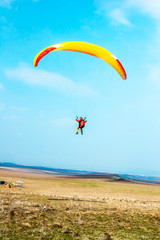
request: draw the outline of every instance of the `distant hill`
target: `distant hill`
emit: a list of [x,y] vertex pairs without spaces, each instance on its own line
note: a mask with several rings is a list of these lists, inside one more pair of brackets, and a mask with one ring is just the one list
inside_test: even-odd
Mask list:
[[143,182],[155,184],[160,184],[160,176],[152,176],[138,175],[122,174],[121,175],[122,177],[126,179],[134,181]]
[[12,163],[8,162],[0,162],[0,167],[4,167],[17,168],[37,170],[37,173],[49,174],[56,175],[68,176],[72,177],[87,178],[101,178],[106,179],[112,181],[129,182],[133,182],[133,181],[138,183],[142,182],[143,183],[160,184],[160,176],[149,176],[141,175],[121,174],[115,174],[103,172],[85,171],[76,170],[66,169],[61,169],[53,168],[38,166],[26,166]]
[[10,167],[17,168],[32,169],[42,170],[51,172],[62,175],[75,175],[88,174],[92,172],[86,171],[73,170],[67,169],[61,169],[53,168],[38,166],[28,166],[16,164],[8,162],[0,162],[0,167]]
[[20,165],[8,162],[0,162],[0,167],[7,167],[16,168],[31,169],[47,171],[46,175],[47,174],[56,174],[60,175],[77,176],[81,176],[85,177],[90,176],[98,176],[96,177],[105,176],[114,176],[114,174],[106,173],[102,173],[91,171],[82,171],[78,170],[64,169],[53,168],[38,166],[28,166]]

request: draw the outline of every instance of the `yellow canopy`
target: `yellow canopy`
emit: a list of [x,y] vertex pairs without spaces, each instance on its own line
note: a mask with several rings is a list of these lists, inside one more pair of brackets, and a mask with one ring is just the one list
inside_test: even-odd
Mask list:
[[90,43],[74,41],[72,42],[66,42],[53,45],[44,49],[40,52],[37,55],[34,60],[34,66],[36,67],[41,59],[50,52],[55,51],[64,50],[69,51],[73,51],[85,53],[99,58],[103,60],[112,66],[119,74],[122,78],[124,81],[127,77],[125,70],[119,60],[110,52],[104,48]]

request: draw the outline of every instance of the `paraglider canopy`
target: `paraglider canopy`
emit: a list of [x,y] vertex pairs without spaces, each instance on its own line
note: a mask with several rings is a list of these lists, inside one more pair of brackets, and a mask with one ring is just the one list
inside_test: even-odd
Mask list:
[[56,51],[62,50],[80,52],[84,53],[94,56],[103,60],[112,66],[119,74],[123,80],[126,80],[127,78],[126,72],[121,63],[113,54],[106,49],[97,45],[89,43],[83,42],[74,41],[72,42],[66,42],[53,45],[48,47],[44,49],[40,52],[37,55],[34,60],[34,66],[36,67],[41,59],[46,55],[51,52]]

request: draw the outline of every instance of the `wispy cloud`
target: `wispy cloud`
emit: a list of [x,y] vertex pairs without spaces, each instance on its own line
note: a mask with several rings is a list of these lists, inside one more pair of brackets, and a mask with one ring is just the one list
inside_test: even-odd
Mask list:
[[[1,112],[0,116],[1,114],[0,118],[4,120],[19,121],[21,120],[21,117],[17,115],[17,111],[16,114],[14,111],[13,114],[9,114],[5,113],[8,111],[6,111],[8,108],[5,104],[6,103],[0,102],[0,111]],[[18,110],[21,111],[23,110],[20,108],[16,108],[16,106],[15,108],[14,106],[9,108],[13,109],[18,109],[16,110],[20,109]]]
[[17,66],[17,67],[5,69],[5,73],[8,78],[11,79],[18,80],[32,86],[47,87],[45,88],[53,89],[57,91],[61,91],[67,93],[75,95],[90,97],[94,97],[98,96],[98,93],[93,90],[85,85],[79,84],[66,77],[63,76],[57,73],[50,72],[43,70],[36,69],[29,66],[26,64],[22,63]]
[[[15,114],[10,114],[12,115],[7,114],[9,115],[5,114],[1,116],[0,117],[1,119],[11,121],[21,121],[22,120],[21,117]],[[1,110],[0,109],[0,111],[1,111]]]
[[110,12],[110,16],[112,20],[113,24],[121,24],[131,27],[129,26],[133,26],[129,20],[126,19],[128,18],[126,18],[124,13],[121,9],[118,8],[114,9],[114,10]]
[[153,82],[160,86],[160,62],[154,65],[151,65],[148,67],[149,71],[148,75],[148,79]]
[[49,120],[48,122],[49,124],[54,125],[58,127],[65,127],[72,126],[73,125],[75,121],[74,122],[73,118],[65,117],[61,118],[60,118]]
[[4,111],[5,109],[5,104],[2,102],[0,102],[0,111]]
[[10,116],[10,120],[17,121],[18,119],[18,121],[22,119],[18,116],[14,114]]
[[112,23],[121,24],[128,26],[128,27],[133,26],[131,22],[128,19],[128,15],[129,17],[131,13],[134,14],[132,10],[134,9],[143,14],[147,14],[151,17],[157,20],[160,20],[160,1],[158,0],[120,0],[122,1],[116,0],[95,0],[95,3],[97,7],[97,13],[105,15],[107,18],[110,17],[112,22]]
[[[153,82],[157,84],[160,84],[160,77],[159,79],[160,73],[160,0],[120,0],[122,1],[117,0],[111,1],[113,0],[95,0],[96,5],[98,10],[97,10],[99,14],[102,14],[106,16],[106,17],[110,17],[110,20],[115,24],[122,24],[126,26],[133,26],[131,22],[128,19],[128,17],[140,15],[142,16],[144,15],[148,15],[148,17],[153,19],[155,22],[155,29],[148,29],[151,33],[148,43],[148,50],[147,48],[148,54],[148,59],[145,60],[147,65],[148,65],[146,72],[147,75],[149,79]],[[153,62],[153,58],[154,60],[154,65]]]
[[25,112],[29,109],[26,108],[14,106],[9,107],[13,110],[21,112]]
[[125,2],[125,0],[120,1],[116,0],[115,1],[109,0],[108,1],[102,0],[95,0],[95,3],[97,7],[97,13],[103,15],[107,18],[110,18],[112,24],[115,25],[124,25],[128,27],[129,27],[133,26],[131,22],[127,19],[128,14]]
[[156,19],[160,19],[160,1],[158,0],[130,0],[126,1],[126,6],[130,7],[130,8],[132,7],[133,9],[133,7],[138,9],[143,13],[149,14],[150,16]]
[[0,90],[4,90],[4,87],[2,83],[0,83]]
[[12,2],[16,1],[14,0],[0,0],[0,7],[9,8],[10,10]]

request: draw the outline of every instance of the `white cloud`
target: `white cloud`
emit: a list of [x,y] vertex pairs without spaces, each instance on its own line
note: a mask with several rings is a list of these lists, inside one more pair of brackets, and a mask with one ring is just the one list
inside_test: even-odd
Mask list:
[[121,24],[126,26],[129,27],[133,26],[131,22],[127,19],[128,12],[126,10],[126,5],[124,0],[120,1],[116,0],[112,1],[112,0],[105,1],[107,0],[96,0],[95,3],[97,6],[97,13],[102,15],[106,16],[106,18],[110,17],[111,21],[112,24],[116,25]]
[[152,35],[152,39],[148,44],[148,56],[149,54],[148,61],[149,63],[147,67],[147,74],[149,81],[151,81],[159,87],[160,87],[160,26],[157,26],[157,30],[153,36]]
[[98,96],[98,93],[86,86],[75,82],[66,77],[63,76],[57,73],[50,72],[43,70],[36,69],[31,67],[26,64],[22,63],[17,66],[18,67],[5,69],[5,73],[8,78],[18,80],[32,86],[37,86],[44,87],[71,94],[89,97],[93,97]]
[[5,104],[1,102],[0,103],[0,111],[4,111],[5,108]]
[[3,84],[0,83],[0,90],[4,90],[4,88]]
[[153,29],[148,28],[148,33],[152,33],[151,34],[148,39],[146,39],[147,48],[145,50],[145,54],[148,54],[148,58],[144,59],[142,55],[143,63],[147,66],[146,71],[146,75],[148,80],[151,81],[158,86],[160,86],[160,0],[120,0],[122,1],[116,0],[95,0],[96,6],[97,4],[98,13],[106,16],[110,16],[111,20],[118,24],[119,23],[124,24],[122,25],[130,26],[130,22],[128,22],[128,16],[133,16],[134,18],[138,14],[142,16],[146,15],[147,16],[153,19],[155,23],[155,27],[153,24]]
[[21,121],[21,118],[17,115],[13,115],[15,114],[11,115],[3,115],[2,114],[1,119],[6,120],[8,120],[11,121],[9,120],[14,121]]
[[143,13],[149,14],[151,17],[158,19],[160,19],[160,0],[129,0],[127,1],[126,2],[126,6],[130,7],[134,7],[140,9],[142,12]]
[[149,42],[148,43],[147,47],[148,47],[149,58],[148,59],[152,61],[157,62],[157,63],[160,62],[160,25],[157,25],[157,28],[155,28],[156,30],[154,34],[152,34],[152,36]]
[[15,1],[16,0],[0,0],[0,7],[9,8],[11,8],[11,3]]
[[10,116],[11,121],[12,120],[17,120],[15,121],[20,120],[22,119],[18,116],[14,114]]
[[148,68],[149,70],[148,79],[153,82],[160,86],[160,62],[154,65],[150,65]]
[[9,107],[13,110],[21,112],[25,112],[29,109],[20,107],[14,106]]
[[121,24],[128,26],[132,26],[131,22],[128,20],[128,16],[134,11],[130,11],[134,9],[136,10],[143,14],[147,14],[151,17],[157,20],[160,20],[160,0],[120,0],[122,1],[116,0],[95,0],[95,3],[97,7],[97,13],[100,14],[105,15],[106,17],[110,16],[111,20],[118,24],[118,23]]
[[75,121],[71,118],[67,117],[63,117],[65,118],[53,119],[48,121],[49,124],[55,125],[59,127],[65,127],[72,126],[73,125]]
[[128,26],[132,26],[131,22],[127,20],[127,19],[124,14],[124,13],[121,9],[118,8],[114,9],[112,12],[111,10],[110,16],[113,22],[113,23],[118,24],[122,24]]

